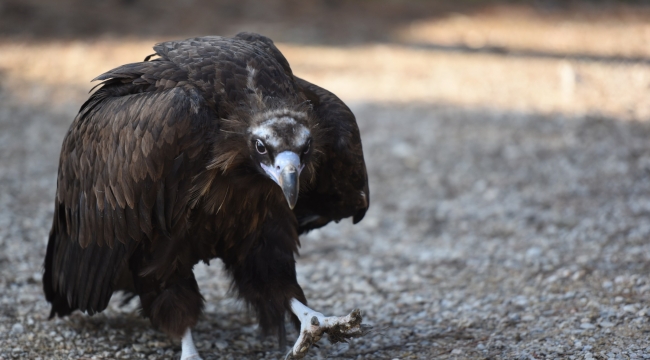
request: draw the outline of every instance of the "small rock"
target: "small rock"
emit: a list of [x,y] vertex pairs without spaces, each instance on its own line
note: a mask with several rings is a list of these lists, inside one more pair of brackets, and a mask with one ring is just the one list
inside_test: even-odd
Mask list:
[[151,341],[147,343],[147,346],[150,348],[164,348],[168,346],[169,344],[165,342],[157,341]]
[[631,304],[630,305],[626,305],[622,308],[624,312],[631,313],[635,313],[637,310],[635,305]]
[[236,340],[232,343],[239,348],[244,350],[248,350],[248,343],[244,341],[240,340]]
[[24,328],[22,324],[20,323],[15,323],[12,327],[10,333],[14,335],[21,334],[24,332]]
[[396,157],[404,158],[408,157],[414,153],[414,149],[408,144],[404,142],[401,141],[395,144],[394,144],[391,150],[392,150],[393,155],[398,156]]
[[580,326],[580,328],[587,330],[590,329],[594,329],[596,326],[590,323],[582,323]]
[[219,340],[214,343],[215,347],[220,350],[224,350],[228,347],[228,343],[227,342],[222,340]]
[[611,322],[607,321],[603,321],[599,323],[600,326],[604,328],[606,328],[613,327],[615,324]]
[[537,318],[533,315],[531,314],[527,314],[523,316],[522,319],[525,322],[529,322],[534,320]]
[[518,313],[517,315],[516,313],[514,314],[510,314],[508,317],[509,322],[514,323],[518,323],[521,319],[521,318]]
[[531,247],[533,248],[529,248],[526,253],[526,257],[530,259],[539,258],[542,253],[542,251],[540,248],[536,247]]

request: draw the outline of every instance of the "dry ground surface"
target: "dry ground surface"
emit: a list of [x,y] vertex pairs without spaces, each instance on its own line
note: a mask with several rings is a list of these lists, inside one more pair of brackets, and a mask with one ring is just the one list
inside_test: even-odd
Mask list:
[[[227,22],[229,11],[237,15],[237,6],[226,8],[222,27],[201,28],[202,17],[184,23],[195,33],[232,33],[244,29],[263,30],[276,38],[296,73],[333,91],[349,102],[359,121],[370,178],[372,204],[364,220],[354,227],[348,220],[305,235],[297,265],[299,279],[313,308],[339,316],[358,306],[374,332],[347,345],[323,343],[308,353],[311,358],[371,359],[627,359],[650,358],[650,54],[650,7],[580,4],[570,8],[536,7],[495,5],[450,11],[421,2],[354,18],[347,10],[363,11],[368,2],[331,1],[293,13],[298,25],[291,27],[280,14],[265,23],[257,12],[239,22]],[[74,37],[86,30],[66,27],[73,14],[32,1],[0,3],[0,151],[0,359],[137,358],[179,358],[180,344],[154,329],[137,315],[137,301],[121,309],[116,295],[106,312],[92,317],[77,313],[65,319],[46,320],[50,309],[41,292],[41,268],[52,215],[58,155],[63,136],[90,87],[88,80],[119,64],[142,60],[156,41],[184,36],[159,25],[133,31],[128,9],[97,26],[119,29],[108,35]],[[228,293],[229,281],[218,260],[210,266],[198,265],[195,269],[207,308],[193,335],[204,359],[275,359],[283,357],[273,338],[259,338],[253,316]],[[313,13],[339,16],[344,26],[334,28],[325,18],[312,27],[306,20]],[[172,16],[161,4],[155,14],[164,20]],[[140,2],[124,1],[125,6],[143,6]],[[32,8],[42,12],[24,19]]]

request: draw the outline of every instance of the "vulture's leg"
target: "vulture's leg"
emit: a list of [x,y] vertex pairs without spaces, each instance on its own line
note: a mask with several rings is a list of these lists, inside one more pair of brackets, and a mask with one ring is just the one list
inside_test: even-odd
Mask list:
[[[264,240],[260,241],[249,250],[244,259],[226,258],[225,262],[228,270],[232,274],[235,287],[240,297],[250,304],[254,308],[257,315],[260,327],[264,334],[277,333],[281,350],[286,349],[285,315],[291,311],[291,299],[296,298],[306,303],[304,294],[296,279],[295,262],[293,252],[296,246],[297,240],[283,236],[276,235],[273,231],[279,227],[273,227],[266,235]],[[297,318],[292,316],[294,324],[298,329],[299,323]]]
[[324,333],[327,333],[329,338],[332,343],[341,342],[345,342],[350,338],[362,336],[368,332],[369,327],[361,324],[362,320],[359,309],[354,310],[349,315],[340,317],[335,316],[327,317],[321,313],[311,309],[298,300],[292,298],[291,305],[291,310],[298,318],[301,324],[299,337],[291,350],[287,355],[285,359],[298,359],[304,357],[312,344],[320,340]]
[[202,360],[199,355],[193,341],[190,328],[188,328],[182,338],[182,347],[181,360]]
[[200,359],[192,340],[190,329],[195,326],[203,310],[203,298],[200,294],[196,280],[190,267],[180,266],[169,274],[159,277],[154,273],[147,273],[142,271],[147,268],[147,259],[136,251],[130,262],[130,268],[132,272],[134,289],[140,298],[143,316],[149,318],[152,324],[170,336],[177,339],[182,338],[182,358],[196,360]]

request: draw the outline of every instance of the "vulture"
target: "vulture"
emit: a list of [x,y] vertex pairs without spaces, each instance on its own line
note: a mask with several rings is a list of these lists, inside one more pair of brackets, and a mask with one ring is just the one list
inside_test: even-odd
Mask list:
[[351,216],[355,224],[363,218],[369,206],[369,187],[359,130],[353,112],[334,94],[294,75],[286,59],[269,38],[253,33],[240,33],[233,37],[208,36],[155,44],[155,52],[143,61],[120,66],[95,78],[101,82],[81,107],[63,141],[58,170],[54,215],[44,262],[43,286],[46,299],[51,305],[50,317],[67,315],[77,309],[90,315],[103,311],[117,290],[140,299],[141,314],[169,336],[181,339],[181,359],[200,359],[190,334],[203,312],[204,301],[193,273],[193,265],[219,257],[231,278],[235,293],[253,309],[263,334],[277,333],[281,348],[285,345],[285,318],[290,318],[300,335],[286,357],[303,358],[312,344],[326,334],[334,342],[362,335],[367,331],[358,309],[345,316],[326,316],[310,308],[296,277],[295,263],[301,234]]

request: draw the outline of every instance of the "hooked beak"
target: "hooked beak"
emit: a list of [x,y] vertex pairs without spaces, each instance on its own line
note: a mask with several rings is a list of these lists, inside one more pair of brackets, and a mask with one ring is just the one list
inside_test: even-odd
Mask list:
[[263,169],[272,180],[273,180],[280,186],[291,209],[293,209],[297,203],[299,190],[299,176],[303,167],[300,162],[300,158],[295,152],[285,151],[277,155],[273,166],[269,167],[264,164],[260,164]]

